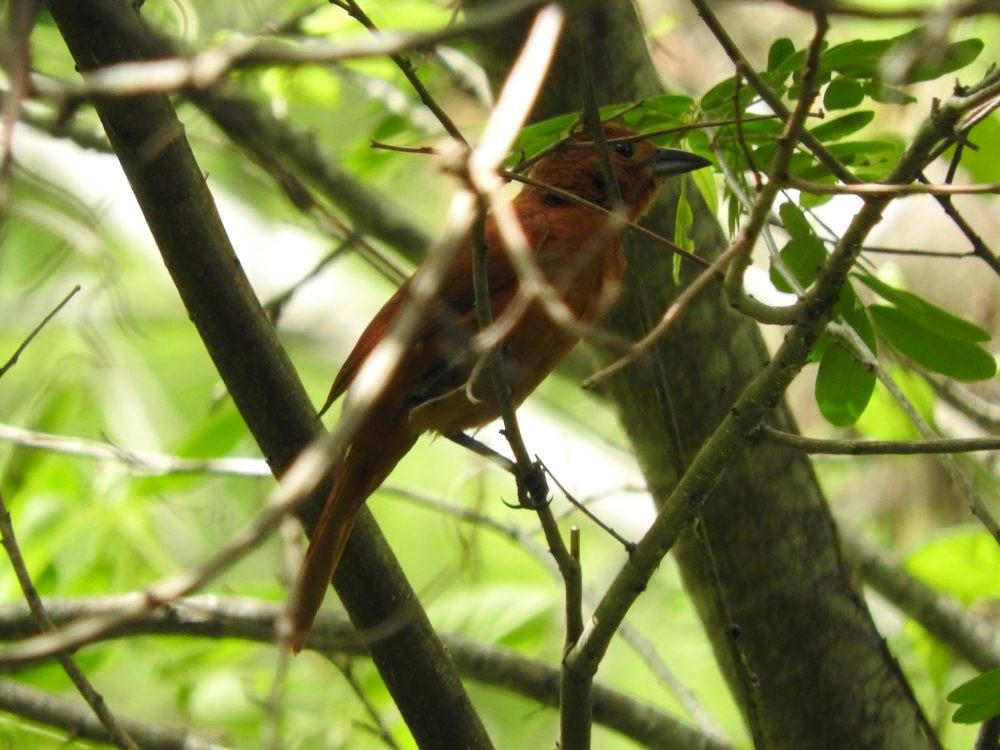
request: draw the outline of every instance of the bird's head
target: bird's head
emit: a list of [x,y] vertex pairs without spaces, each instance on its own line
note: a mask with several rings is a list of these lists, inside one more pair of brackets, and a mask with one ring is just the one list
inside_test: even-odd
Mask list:
[[[635,220],[644,213],[657,188],[666,177],[683,174],[711,164],[707,159],[681,150],[660,148],[646,139],[638,138],[635,131],[616,123],[605,123],[604,130],[610,160],[629,218]],[[605,208],[612,208],[612,192],[607,184],[591,136],[581,130],[574,133],[564,145],[539,160],[531,172],[531,177],[537,182],[566,191]],[[566,202],[550,191],[541,198],[548,203]]]

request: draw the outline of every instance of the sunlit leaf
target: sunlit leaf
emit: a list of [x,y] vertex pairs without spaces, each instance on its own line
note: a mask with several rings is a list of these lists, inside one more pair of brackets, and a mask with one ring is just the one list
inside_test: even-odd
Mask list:
[[1000,595],[1000,549],[992,537],[979,528],[969,526],[938,535],[915,550],[905,561],[906,570],[928,585],[957,599],[967,605],[983,598],[996,598]]
[[[722,110],[727,114],[731,116],[734,110],[734,102],[736,90],[736,78],[730,78],[716,85],[703,96],[700,103],[702,108],[707,111]],[[743,111],[756,98],[756,94],[750,86],[743,82],[740,88],[739,105],[739,110]]]
[[[864,436],[883,440],[910,440],[919,438],[920,434],[909,416],[881,382],[877,382],[867,408],[855,424],[855,429]],[[896,366],[890,365],[888,370],[895,383],[923,419],[933,425],[933,414],[936,397],[932,388],[919,373]]]

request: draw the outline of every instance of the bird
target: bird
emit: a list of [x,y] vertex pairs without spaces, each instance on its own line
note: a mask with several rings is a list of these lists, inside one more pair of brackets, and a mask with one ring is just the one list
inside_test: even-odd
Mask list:
[[[496,357],[484,359],[472,346],[477,326],[470,237],[444,273],[433,304],[427,306],[399,361],[352,436],[335,469],[332,487],[315,527],[291,594],[291,649],[300,652],[340,560],[362,506],[424,432],[450,435],[485,425],[500,416],[490,367],[500,367],[514,406],[520,405],[578,341],[579,328],[558,324],[538,299],[523,305],[496,349]],[[625,271],[625,256],[617,227],[607,211],[596,211],[569,196],[612,210],[616,204],[591,136],[577,127],[565,141],[534,162],[529,181],[510,203],[538,269],[580,325],[592,325],[614,301]],[[661,148],[620,123],[608,122],[602,126],[608,155],[627,220],[636,221],[645,213],[663,179],[709,166],[709,160],[684,150]],[[349,389],[364,362],[387,333],[409,297],[410,276],[368,324],[334,380],[320,415]],[[495,217],[490,213],[483,225],[489,300],[493,318],[500,317],[517,296],[521,285]]]

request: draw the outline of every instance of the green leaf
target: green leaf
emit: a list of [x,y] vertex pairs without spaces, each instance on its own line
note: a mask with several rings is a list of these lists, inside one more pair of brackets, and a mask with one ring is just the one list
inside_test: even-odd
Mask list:
[[[633,108],[624,115],[623,122],[638,131],[660,129],[686,123],[694,101],[690,96],[675,94],[664,94],[659,96],[648,99],[642,101],[640,106]],[[602,117],[608,117],[620,112],[627,107],[629,103],[622,103],[613,105],[602,107],[601,112]]]
[[874,117],[874,112],[870,110],[864,110],[850,113],[823,123],[811,129],[813,135],[823,141],[839,140],[860,130],[869,124]]
[[[638,131],[662,129],[683,124],[694,102],[691,97],[675,94],[665,94],[645,100],[630,109],[631,102],[619,103],[602,106],[599,111],[602,118],[612,117],[628,110],[620,119],[626,125]],[[515,163],[540,151],[566,135],[579,118],[579,113],[569,113],[535,123],[521,130],[512,153],[511,163]]]
[[[853,425],[865,411],[872,397],[876,383],[875,373],[857,361],[838,341],[826,346],[820,357],[814,393],[817,404],[824,418],[835,426],[844,427]],[[857,296],[849,284],[842,290],[836,309],[846,323],[850,325],[873,352],[877,352],[877,342],[873,327],[863,307],[858,304]]]
[[856,278],[881,296],[924,326],[943,336],[957,339],[968,342],[985,342],[991,339],[990,334],[982,328],[935,305],[914,294],[891,286],[871,274],[856,274]]
[[789,201],[782,204],[779,208],[779,214],[784,228],[793,239],[802,239],[814,236],[814,233],[805,216],[801,210],[793,203]]
[[854,424],[865,410],[870,400],[875,387],[876,378],[874,374],[859,363],[840,345],[833,343],[825,348],[819,363],[814,393],[817,404],[824,418],[834,426],[845,427]]
[[828,149],[842,161],[851,166],[858,165],[881,165],[898,162],[901,151],[900,144],[894,141],[871,140],[867,141],[852,141],[830,145]]
[[[693,212],[686,194],[687,188],[687,181],[682,181],[676,213],[674,233],[674,242],[685,250],[694,251],[694,243],[690,238],[689,232],[694,220]],[[680,284],[681,255],[673,254],[673,278],[675,284]]]
[[[801,192],[799,198],[799,203],[802,208],[807,209],[813,209],[830,201],[835,196]],[[825,166],[819,165],[823,168],[814,172],[813,176],[806,177],[804,172],[802,178],[822,184],[832,185],[837,183],[837,178],[828,171]]]
[[734,234],[739,227],[743,211],[742,205],[737,197],[730,192],[727,202],[727,230],[730,235]]
[[791,39],[783,37],[776,40],[771,46],[768,53],[767,70],[772,71],[777,70],[782,63],[795,53],[795,46]]
[[946,697],[949,702],[961,704],[952,718],[955,723],[964,723],[968,724],[979,723],[1000,715],[1000,670],[993,670],[979,675],[958,687]]
[[825,107],[829,110],[845,109],[858,106],[864,100],[864,92],[861,84],[856,80],[845,77],[837,77],[832,80],[825,90],[823,102]]
[[710,214],[714,216],[718,214],[718,193],[716,185],[714,173],[711,169],[701,169],[693,172],[689,175],[699,192],[707,207]]
[[878,80],[872,80],[866,82],[863,87],[864,93],[875,101],[880,103],[889,104],[908,104],[917,102],[917,98],[909,94],[900,89],[886,85]]
[[738,135],[742,134],[742,140],[750,145],[772,144],[776,141],[783,126],[781,122],[775,118],[758,120],[743,120],[738,131],[734,123],[719,130],[718,139],[721,144],[730,145],[735,144]]
[[991,695],[1000,696],[1000,669],[995,669],[981,674],[961,685],[950,692],[946,698],[948,702],[962,704],[979,701]]
[[830,47],[820,57],[820,63],[821,67],[841,73],[846,73],[853,77],[876,77],[881,59],[895,41],[891,39],[883,40],[855,40]]
[[828,333],[823,333],[817,340],[813,347],[810,351],[808,360],[812,363],[819,363],[825,353],[827,348],[831,345],[832,340]]
[[868,307],[873,321],[878,329],[893,346],[915,362],[930,370],[961,380],[982,380],[992,377],[996,372],[996,363],[993,357],[976,345],[965,341],[944,336],[924,325],[898,308],[880,305]]
[[[710,111],[722,109],[732,117],[733,104],[736,87],[735,78],[730,78],[721,82],[708,91],[702,98],[700,103],[703,110]],[[752,87],[744,83],[741,87],[739,107],[742,112],[755,99],[756,95]]]
[[[810,235],[803,237],[794,237],[780,250],[779,255],[785,266],[799,284],[806,289],[816,278],[818,271],[826,261],[827,254],[822,242],[814,236]],[[794,291],[778,269],[772,265],[770,272],[770,278],[775,287],[784,292],[790,292]]]
[[[933,50],[927,51],[918,58],[917,65],[909,71],[906,77],[906,82],[911,83],[936,79],[967,66],[980,56],[985,44],[981,39],[972,38],[949,44],[943,51]],[[908,49],[903,54],[911,54],[914,50]],[[916,48],[919,42],[915,42],[912,46]],[[918,53],[926,48],[917,48]]]
[[533,155],[547,147],[566,134],[578,118],[577,114],[571,113],[541,121],[523,129],[520,133],[512,151],[512,162],[515,163]]

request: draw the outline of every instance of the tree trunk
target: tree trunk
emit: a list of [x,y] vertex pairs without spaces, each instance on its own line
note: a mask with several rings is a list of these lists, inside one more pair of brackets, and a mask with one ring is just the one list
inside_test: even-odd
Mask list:
[[[722,477],[692,528],[675,550],[686,586],[697,607],[722,668],[758,748],[932,748],[938,745],[892,655],[888,652],[842,562],[834,522],[806,456],[764,445],[748,445]],[[731,311],[718,284],[701,295],[651,355],[612,379],[606,387],[633,444],[654,499],[664,501],[688,462],[768,356],[756,323]],[[537,120],[581,108],[581,59],[590,65],[598,104],[631,101],[662,93],[632,3],[626,0],[596,4],[585,19],[578,3],[574,22],[586,45],[586,56],[578,56],[573,31],[567,34],[535,113]],[[637,237],[631,243],[626,292],[606,324],[636,341],[680,291],[671,279],[672,258],[663,248]],[[508,31],[477,40],[481,61],[497,85],[520,48],[524,19]],[[726,245],[723,233],[709,210],[689,191],[695,213],[693,235],[701,256],[713,257]],[[649,215],[652,228],[671,238],[679,183],[672,183]],[[786,405],[779,404],[770,423],[784,430],[796,429]],[[687,266],[685,283],[698,273]],[[490,0],[468,0],[470,8]]]

